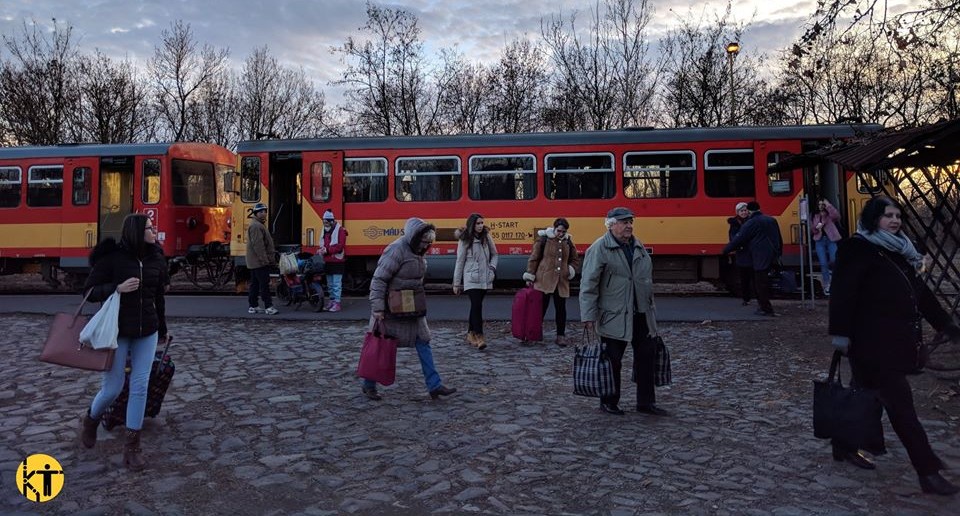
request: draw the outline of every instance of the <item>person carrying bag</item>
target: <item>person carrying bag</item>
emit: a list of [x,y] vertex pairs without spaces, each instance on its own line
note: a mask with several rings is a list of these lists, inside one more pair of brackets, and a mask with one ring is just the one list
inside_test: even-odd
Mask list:
[[106,371],[112,367],[114,356],[114,348],[96,349],[81,342],[80,334],[89,322],[89,317],[80,314],[90,294],[91,288],[86,294],[74,313],[56,313],[52,322],[39,359],[40,361],[63,366],[95,371]]

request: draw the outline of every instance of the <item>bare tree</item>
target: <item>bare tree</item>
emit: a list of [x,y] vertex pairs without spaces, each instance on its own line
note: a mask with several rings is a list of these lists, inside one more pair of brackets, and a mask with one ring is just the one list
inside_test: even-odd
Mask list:
[[341,54],[348,65],[337,84],[348,87],[346,104],[342,108],[360,133],[390,135],[430,134],[436,132],[441,95],[439,93],[449,82],[448,76],[430,77],[420,41],[420,29],[415,16],[404,10],[383,8],[367,2],[367,23],[359,29],[368,35],[364,41],[349,37],[343,46],[334,48],[334,52]]
[[490,70],[485,66],[466,62],[461,56],[447,52],[443,54],[445,75],[450,77],[449,86],[441,93],[441,110],[443,114],[440,119],[444,121],[441,125],[442,132],[457,134],[474,134],[491,132],[492,122],[491,111],[495,102],[493,98],[493,84]]
[[205,87],[214,91],[217,87],[207,83],[218,80],[218,76],[224,68],[229,54],[229,49],[217,49],[207,44],[198,49],[190,25],[178,20],[167,30],[162,31],[161,36],[162,40],[149,64],[154,79],[156,107],[165,130],[173,140],[182,140],[187,134],[192,103],[199,102],[195,97],[198,91]]
[[80,108],[77,112],[77,122],[84,132],[84,139],[101,143],[118,143],[147,141],[153,138],[155,130],[155,119],[146,98],[147,85],[144,79],[139,76],[134,66],[129,61],[115,62],[98,50],[91,56],[84,56],[80,59],[79,70]]
[[[647,56],[648,44],[645,32],[653,11],[647,0],[604,0],[602,12],[599,3],[592,12],[591,25],[584,36],[576,26],[576,12],[566,21],[557,15],[540,28],[554,65],[553,98],[547,117],[551,125],[560,128],[568,128],[579,124],[578,118],[582,117],[585,125],[579,129],[606,129],[628,125],[644,125],[651,111],[656,76]],[[577,104],[583,109],[567,109]],[[570,116],[566,121],[559,117]]]
[[265,137],[280,137],[287,138],[319,136],[330,133],[326,120],[325,96],[308,79],[302,69],[292,70],[284,68],[270,53],[269,49],[265,46],[255,49],[247,58],[236,87],[240,139],[255,139]]
[[72,26],[63,25],[55,19],[49,32],[34,23],[24,22],[20,37],[3,35],[3,42],[11,58],[3,62],[0,71],[0,116],[4,121],[10,139],[16,144],[50,145],[79,140],[81,136],[80,126],[69,123],[76,112],[79,104],[79,90],[77,82],[78,51],[72,37]]
[[870,34],[871,39],[883,38],[890,43],[898,50],[904,50],[912,46],[927,46],[936,43],[936,36],[944,30],[956,25],[960,18],[960,0],[926,0],[921,4],[912,5],[900,13],[890,13],[888,1],[872,0],[820,0],[804,33],[794,48],[797,53],[814,51],[824,35],[845,35],[851,31]]
[[545,103],[547,71],[545,65],[545,58],[541,49],[528,40],[520,39],[512,42],[503,50],[499,62],[490,73],[490,79],[492,90],[492,104],[489,110],[492,117],[491,131],[496,132],[517,133],[533,131],[543,128],[542,120]]
[[237,103],[233,92],[231,74],[225,70],[221,70],[202,83],[189,100],[187,106],[187,125],[184,131],[184,139],[191,141],[202,141],[229,147],[238,140],[237,109]]

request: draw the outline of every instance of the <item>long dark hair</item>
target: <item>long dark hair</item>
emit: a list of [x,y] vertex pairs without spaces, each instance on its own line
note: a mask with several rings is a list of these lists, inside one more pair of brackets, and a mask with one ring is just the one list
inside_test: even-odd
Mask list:
[[126,216],[123,222],[121,237],[121,245],[132,252],[140,256],[144,255],[146,248],[146,244],[144,235],[148,218],[145,214],[134,213]]
[[902,207],[897,202],[890,198],[885,196],[877,196],[867,201],[862,209],[860,217],[860,226],[865,230],[872,233],[877,230],[880,220],[888,206],[892,206],[901,211],[902,218]]
[[484,229],[479,233],[476,232],[475,228],[477,220],[484,218],[483,216],[478,213],[472,213],[468,218],[466,222],[466,227],[459,238],[465,242],[471,242],[477,238],[482,238],[486,236],[488,229],[485,225]]

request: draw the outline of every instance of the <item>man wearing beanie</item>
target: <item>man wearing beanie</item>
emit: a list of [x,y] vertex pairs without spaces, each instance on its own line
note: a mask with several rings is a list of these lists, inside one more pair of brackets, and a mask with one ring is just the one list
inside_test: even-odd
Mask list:
[[750,201],[746,207],[750,214],[749,218],[743,225],[740,230],[724,248],[722,253],[727,254],[734,251],[743,250],[749,253],[754,271],[754,283],[760,308],[754,314],[772,317],[776,315],[770,301],[769,282],[768,272],[778,261],[782,254],[783,244],[779,226],[775,218],[762,214],[758,201]]

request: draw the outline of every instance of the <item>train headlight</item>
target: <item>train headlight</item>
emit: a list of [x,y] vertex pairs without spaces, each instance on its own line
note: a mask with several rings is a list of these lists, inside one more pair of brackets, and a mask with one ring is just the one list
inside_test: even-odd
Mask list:
[[314,243],[315,239],[315,230],[312,228],[308,228],[306,232],[306,244],[311,247],[315,245]]

